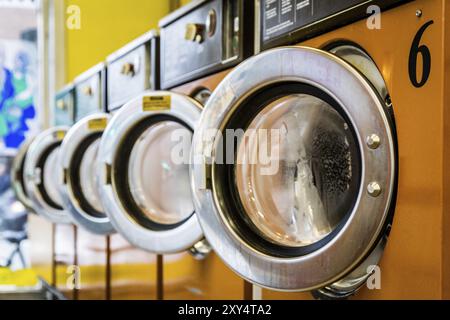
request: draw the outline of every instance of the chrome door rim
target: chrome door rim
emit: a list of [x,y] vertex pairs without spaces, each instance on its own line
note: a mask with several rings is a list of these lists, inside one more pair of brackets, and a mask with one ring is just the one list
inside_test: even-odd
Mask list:
[[[63,139],[69,128],[64,126],[47,129],[36,137],[31,144],[25,160],[25,184],[29,195],[37,214],[49,220],[50,222],[58,224],[68,224],[72,223],[69,213],[65,210],[59,210],[50,206],[43,198],[39,191],[39,187],[41,183],[37,177],[36,168],[41,157],[51,146],[62,142]],[[62,167],[59,167],[54,170],[61,170],[62,174]]]
[[[110,118],[109,114],[103,113],[98,113],[84,118],[79,121],[69,130],[62,143],[60,156],[61,162],[65,177],[64,182],[61,186],[60,190],[65,206],[77,225],[84,228],[92,233],[102,235],[113,234],[115,230],[107,216],[103,217],[95,217],[84,210],[80,204],[80,200],[75,195],[73,183],[74,179],[71,175],[73,162],[72,162],[82,143],[86,141],[89,137],[103,133]],[[97,163],[92,163],[92,166],[96,166]]]
[[[125,105],[115,113],[102,137],[99,153],[99,180],[101,197],[106,213],[110,218],[113,225],[130,243],[142,249],[156,253],[172,253],[181,252],[189,249],[196,243],[203,239],[203,233],[200,227],[196,214],[191,215],[185,222],[171,229],[158,231],[143,227],[131,218],[117,194],[116,187],[111,179],[115,166],[115,158],[119,148],[119,141],[125,139],[128,131],[146,118],[164,115],[168,115],[181,120],[195,131],[201,112],[201,105],[193,99],[183,95],[164,91],[148,91]],[[170,110],[143,110],[143,101],[144,97],[168,97],[172,100]]]
[[[376,244],[387,218],[394,186],[395,158],[394,144],[388,121],[378,96],[366,79],[350,65],[339,58],[323,51],[304,47],[286,47],[268,51],[248,60],[229,74],[216,90],[204,110],[197,130],[194,137],[191,165],[194,198],[200,221],[206,236],[213,248],[230,267],[242,277],[260,286],[285,291],[307,291],[317,289],[333,283],[350,273],[368,254]],[[295,81],[308,84],[321,89],[334,98],[343,108],[356,131],[363,164],[361,187],[356,205],[345,225],[331,241],[316,251],[296,258],[281,258],[268,255],[257,250],[244,241],[235,231],[228,221],[215,191],[215,186],[221,182],[215,180],[215,166],[205,165],[205,159],[214,163],[214,154],[210,150],[216,150],[217,141],[206,131],[221,129],[235,107],[251,93],[270,84],[283,81]],[[376,151],[367,149],[366,138],[374,133],[379,134],[384,143]],[[365,186],[374,181],[379,182],[384,190],[378,198],[369,197]],[[211,188],[205,188],[205,180],[211,177]],[[360,112],[360,106],[367,106],[364,112]],[[380,157],[388,160],[380,163]]]
[[[376,64],[365,50],[355,43],[346,41],[338,41],[334,43],[329,43],[322,49],[332,53],[349,63],[362,74],[365,76],[384,101],[386,105],[386,113],[390,114],[391,118],[392,130],[395,131],[395,121],[393,118],[392,104],[390,98],[389,91],[381,73]],[[374,268],[379,262],[382,257],[389,235],[392,221],[387,221],[386,229],[381,237],[377,246],[373,249],[368,257],[354,270],[339,281],[312,293],[316,298],[335,299],[345,299],[352,295],[366,283]],[[395,203],[392,206],[392,216],[395,209]],[[397,184],[398,178],[398,169],[395,179]],[[396,166],[398,166],[398,150],[397,153]],[[389,218],[392,220],[393,216]]]
[[12,164],[12,172],[11,176],[13,189],[18,200],[24,205],[27,210],[34,211],[33,203],[29,196],[27,196],[25,188],[24,173],[25,160],[30,146],[34,138],[29,138],[23,143],[15,157]]

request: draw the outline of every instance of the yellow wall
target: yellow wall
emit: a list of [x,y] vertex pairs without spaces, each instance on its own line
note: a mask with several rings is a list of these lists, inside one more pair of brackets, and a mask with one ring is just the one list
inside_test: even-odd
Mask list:
[[81,30],[70,30],[66,29],[65,39],[66,43],[66,81],[69,82],[75,77],[99,62],[104,61],[105,57],[130,41],[151,29],[157,27],[158,21],[170,11],[170,0],[129,0],[125,1],[121,0],[65,0],[66,6],[73,5],[79,6],[81,10]]

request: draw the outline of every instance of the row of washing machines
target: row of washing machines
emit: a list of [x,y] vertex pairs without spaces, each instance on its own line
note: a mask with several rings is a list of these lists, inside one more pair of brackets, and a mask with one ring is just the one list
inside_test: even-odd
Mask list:
[[[15,161],[15,187],[22,202],[41,216],[56,224],[75,224],[95,235],[119,234],[135,247],[159,255],[188,252],[200,260],[216,259],[198,270],[197,280],[217,291],[216,298],[243,298],[245,290],[254,292],[253,298],[308,298],[311,291],[316,298],[449,298],[450,266],[449,190],[443,163],[449,163],[447,102],[449,91],[445,60],[450,57],[446,43],[449,11],[443,0],[332,1],[238,0],[196,0],[161,20],[159,32],[151,31],[107,58],[106,62],[85,73],[56,98],[60,111],[73,104],[77,105],[74,125],[57,126],[41,133],[24,146]],[[278,151],[275,171],[272,162],[246,161],[246,157],[257,154],[265,147],[258,138],[247,143],[234,138],[237,131],[246,132],[275,129],[281,136],[268,142],[270,150]],[[63,122],[67,113],[56,114],[57,123]],[[210,276],[220,268],[232,271]]]

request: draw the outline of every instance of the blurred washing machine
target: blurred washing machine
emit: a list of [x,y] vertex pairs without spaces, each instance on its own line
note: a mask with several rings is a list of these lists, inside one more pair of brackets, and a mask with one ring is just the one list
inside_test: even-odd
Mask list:
[[26,192],[29,196],[32,202],[32,206],[37,214],[51,222],[57,224],[71,224],[72,221],[68,212],[64,209],[62,200],[59,194],[58,189],[59,184],[62,183],[62,169],[58,170],[60,166],[58,160],[61,143],[69,128],[66,126],[58,126],[45,130],[36,137],[29,146],[26,156],[24,166],[24,181]]
[[[128,44],[107,57],[108,73],[108,87],[107,91],[108,105],[107,111],[111,116],[116,114],[125,103],[148,90],[155,90],[159,88],[159,36],[157,31],[151,30]],[[111,271],[110,280],[111,290],[110,294],[112,299],[157,299],[157,256],[137,248],[128,242],[121,234],[117,233],[111,236],[111,244],[110,249]],[[101,165],[97,170],[105,170]]]
[[132,244],[147,251],[162,255],[164,259],[163,267],[158,276],[159,285],[163,284],[163,292],[158,292],[158,298],[171,299],[242,299],[244,295],[244,282],[225,267],[210,249],[199,226],[192,201],[189,179],[189,152],[191,139],[201,114],[202,105],[229,69],[253,53],[252,33],[253,29],[252,7],[248,1],[206,1],[194,1],[160,21],[161,35],[161,85],[164,91],[147,91],[123,106],[113,117],[101,141],[100,158],[105,169],[99,170],[103,201],[107,212],[117,230]]
[[[25,187],[24,172],[25,159],[32,141],[33,141],[34,137],[29,137],[21,146],[17,154],[14,159],[12,167],[12,184],[15,192],[18,199],[29,211],[34,212],[33,203],[29,196]],[[55,107],[53,111],[53,125],[58,126],[69,126],[73,123],[74,113],[74,105],[73,84],[69,84],[61,90],[58,93],[55,98]]]
[[[59,162],[61,169],[62,181],[59,185],[58,189],[63,205],[71,217],[74,224],[80,228],[74,228],[74,262],[72,268],[60,276],[67,282],[68,276],[72,276],[74,280],[72,284],[75,294],[74,299],[104,299],[107,295],[107,240],[106,236],[114,231],[107,218],[101,211],[101,207],[97,196],[95,182],[95,168],[91,168],[95,162],[98,143],[102,130],[106,125],[108,118],[104,113],[106,102],[106,67],[102,62],[88,70],[74,80],[74,106],[75,122],[68,131],[61,144]],[[56,236],[65,231],[58,229]]]
[[60,160],[63,168],[64,182],[61,186],[60,191],[65,206],[78,226],[91,233],[97,235],[109,235],[115,232],[108,218],[104,213],[98,192],[96,176],[96,162],[99,142],[109,119],[109,114],[97,112],[83,118],[74,124],[68,132],[61,146],[61,155]]
[[[77,229],[71,224],[69,225],[53,225],[53,281],[54,285],[70,299],[77,299],[77,292],[75,288],[67,286],[68,272],[76,263],[76,241]],[[53,110],[53,126],[65,126],[70,127],[73,125],[75,117],[75,88],[72,83],[67,85],[58,92],[55,97],[55,106]],[[66,207],[63,200],[63,207]]]
[[[238,274],[266,290],[261,293],[264,299],[309,299],[311,294],[279,293],[273,290],[312,292],[315,298],[336,299],[352,296],[359,299],[420,299],[449,298],[449,226],[449,175],[441,164],[448,162],[448,71],[444,64],[450,57],[447,35],[449,11],[445,1],[273,1],[257,1],[259,22],[257,44],[264,52],[246,61],[229,74],[219,86],[205,108],[193,141],[192,182],[196,207],[205,235],[218,255]],[[210,133],[243,131],[242,139]],[[384,12],[367,17],[367,13],[378,13],[380,8]],[[220,157],[234,161],[221,162]],[[294,46],[270,49],[282,45]]]
[[34,213],[33,203],[29,196],[25,187],[24,173],[24,169],[25,159],[30,145],[34,137],[29,137],[20,147],[13,161],[11,169],[11,183],[16,196],[18,200],[22,203],[29,213]]
[[[73,297],[73,291],[66,288],[64,280],[57,283],[56,274],[64,274],[66,267],[73,264],[74,252],[74,247],[73,243],[74,231],[70,224],[53,224],[53,231],[52,242],[48,243],[40,242],[38,246],[40,254],[39,261],[32,261],[33,266],[38,270],[42,272],[41,276],[65,293],[69,297]],[[17,197],[27,209],[31,213],[35,213],[35,203],[30,197],[29,191],[26,187],[25,164],[25,160],[29,152],[30,146],[36,137],[29,137],[21,146],[13,162],[12,171],[12,184]],[[74,97],[73,85],[69,84],[57,93],[55,100],[55,108],[53,111],[53,118],[52,125],[58,127],[65,126],[69,126],[73,123]],[[30,223],[28,227],[28,232],[32,240],[35,238],[41,239],[40,233],[43,231],[40,228],[41,224]],[[52,257],[48,261],[40,257]],[[64,231],[55,233],[56,229]],[[58,234],[58,238],[53,237]]]
[[[58,159],[61,143],[73,121],[74,93],[72,85],[68,85],[55,96],[55,106],[53,117],[52,127],[39,134],[28,143],[24,144],[16,159],[18,164],[17,177],[23,187],[19,192],[26,196],[29,201],[28,206],[32,208],[35,213],[52,223],[52,242],[48,243],[48,247],[39,249],[49,253],[44,255],[53,258],[48,262],[49,266],[44,266],[51,269],[51,283],[71,299],[75,296],[72,288],[67,287],[66,274],[67,268],[74,264],[75,251],[74,244],[75,231],[72,225],[72,221],[68,213],[65,209],[57,188],[62,182],[62,168],[60,168]],[[29,233],[31,238],[41,230],[33,230],[34,225],[30,225]],[[19,159],[24,156],[24,160]]]

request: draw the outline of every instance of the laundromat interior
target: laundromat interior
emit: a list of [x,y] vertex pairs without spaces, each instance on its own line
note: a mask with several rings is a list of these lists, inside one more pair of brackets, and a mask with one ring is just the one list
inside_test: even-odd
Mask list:
[[127,0],[0,0],[0,300],[104,300],[185,301],[187,315],[190,301],[232,301],[369,300],[450,300],[450,2],[446,0]]

